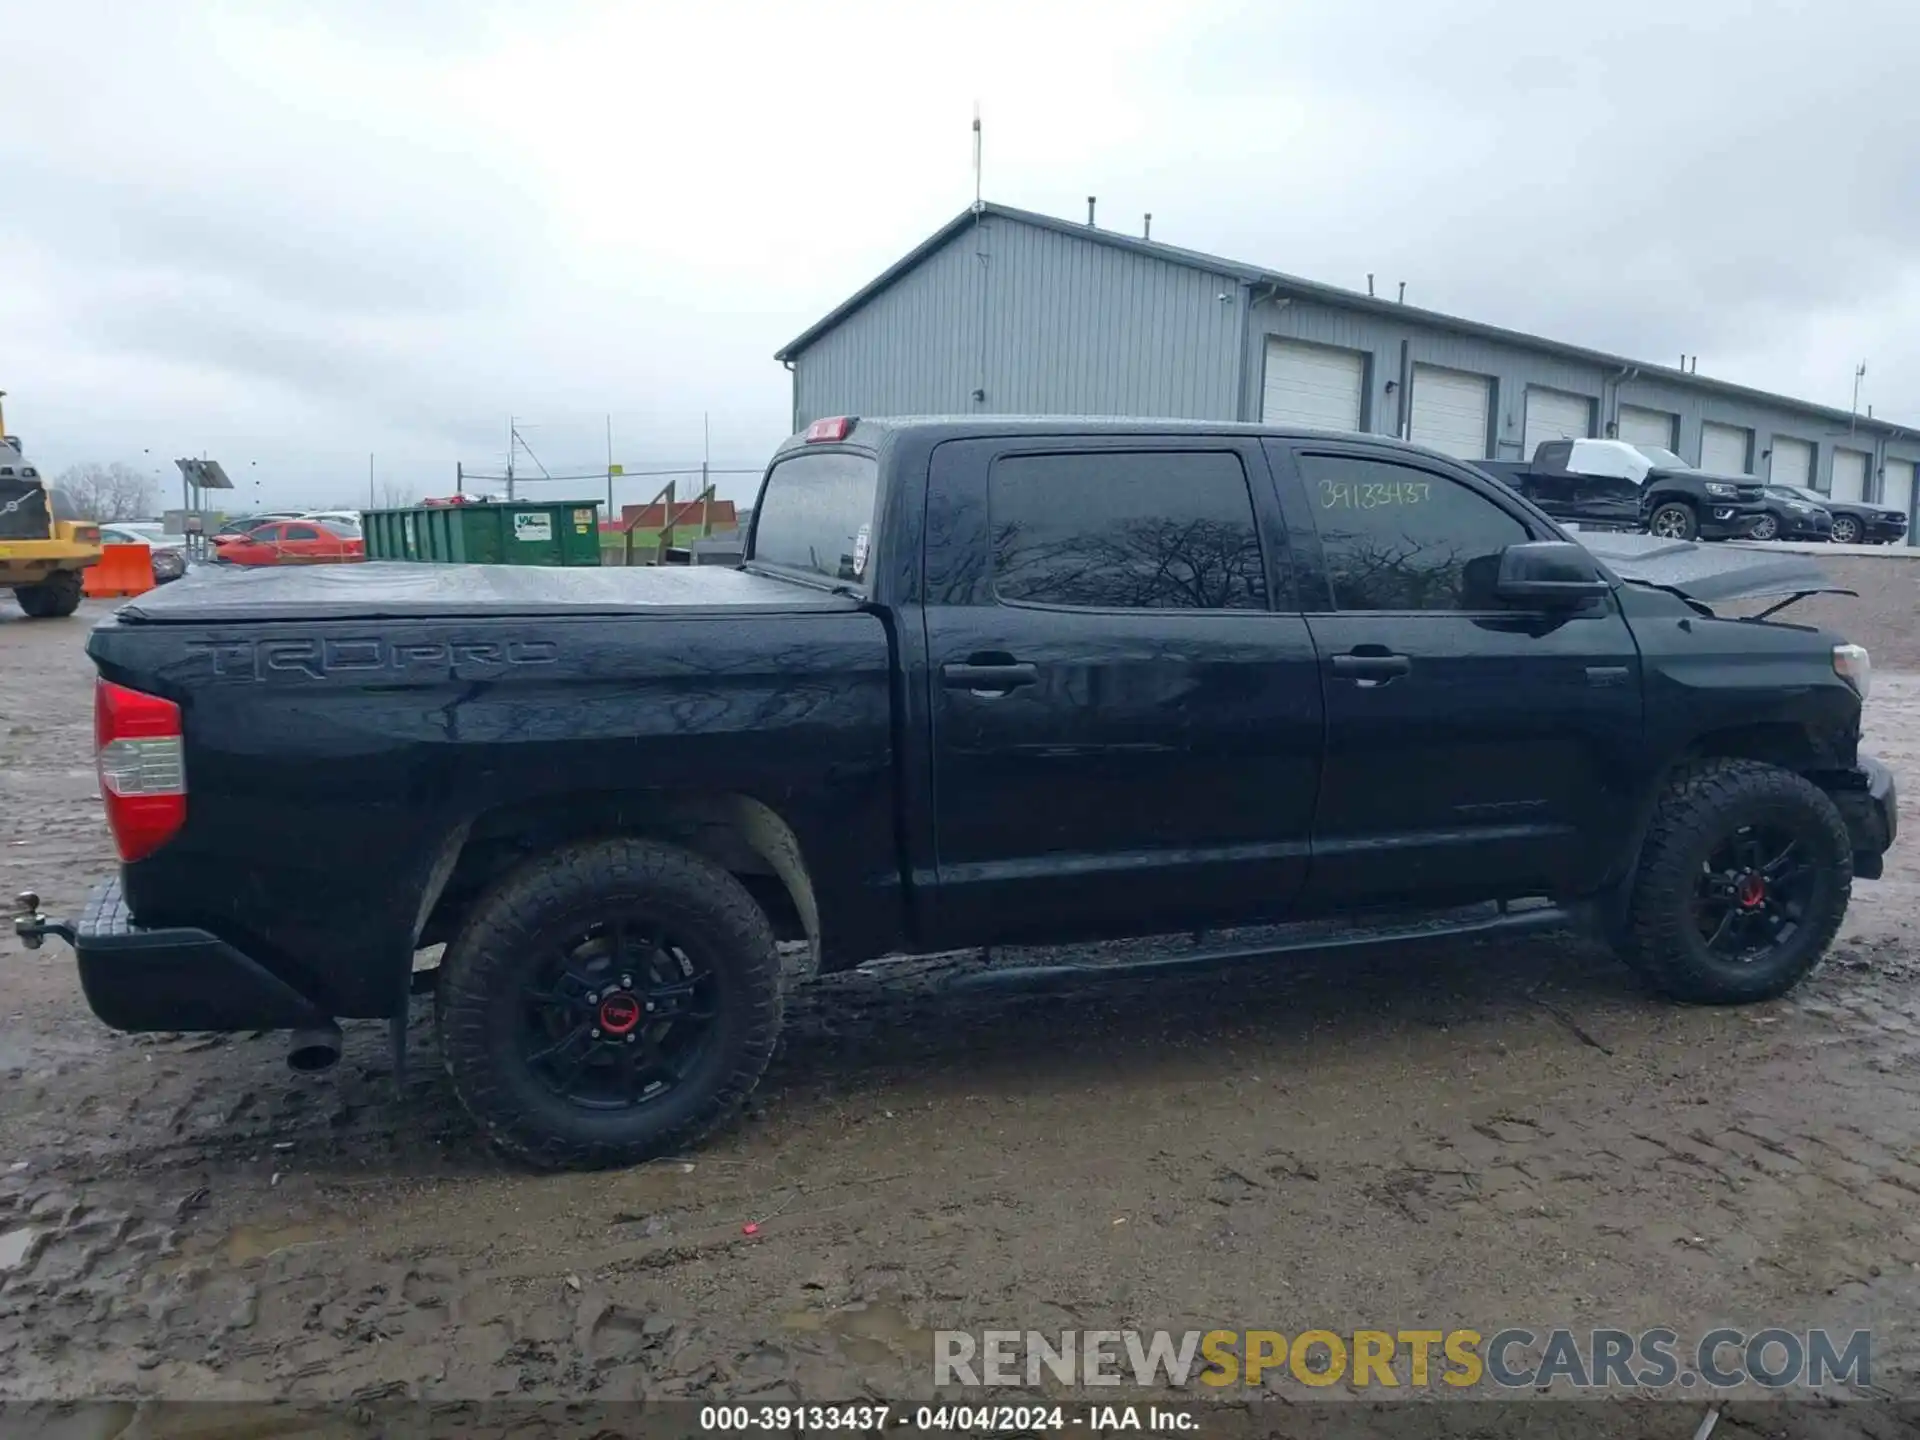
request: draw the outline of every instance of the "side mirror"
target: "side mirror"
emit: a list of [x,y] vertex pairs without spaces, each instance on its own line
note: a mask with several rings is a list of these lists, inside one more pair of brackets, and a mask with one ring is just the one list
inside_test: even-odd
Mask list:
[[1578,544],[1564,541],[1542,541],[1509,545],[1500,554],[1495,594],[1498,600],[1542,606],[1575,606],[1610,593],[1611,587],[1592,554]]

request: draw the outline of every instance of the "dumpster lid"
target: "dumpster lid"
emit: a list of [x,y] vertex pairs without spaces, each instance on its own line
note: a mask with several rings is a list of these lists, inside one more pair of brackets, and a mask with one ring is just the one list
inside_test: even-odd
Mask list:
[[262,620],[401,619],[619,614],[671,615],[833,612],[858,609],[859,601],[767,575],[720,567],[549,567],[375,562],[337,565],[227,570],[202,569],[122,605],[116,615],[122,623],[226,623]]

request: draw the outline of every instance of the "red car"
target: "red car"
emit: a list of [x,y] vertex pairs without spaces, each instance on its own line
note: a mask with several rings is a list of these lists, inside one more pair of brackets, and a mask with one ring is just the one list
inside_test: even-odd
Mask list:
[[244,565],[272,565],[338,563],[365,560],[365,545],[360,533],[335,523],[313,520],[277,520],[258,526],[243,534],[213,536],[216,562]]

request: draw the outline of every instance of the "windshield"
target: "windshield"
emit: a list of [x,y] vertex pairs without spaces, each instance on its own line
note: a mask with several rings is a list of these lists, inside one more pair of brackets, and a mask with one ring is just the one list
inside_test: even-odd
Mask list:
[[1674,452],[1660,447],[1637,444],[1634,448],[1657,468],[1667,470],[1685,470],[1693,468]]
[[803,452],[776,463],[765,482],[756,511],[749,559],[850,584],[865,584],[878,477],[877,462],[870,456],[845,452]]
[[1802,487],[1790,485],[1774,485],[1768,487],[1769,493],[1781,498],[1798,500],[1809,504],[1822,505],[1828,498],[1815,491]]

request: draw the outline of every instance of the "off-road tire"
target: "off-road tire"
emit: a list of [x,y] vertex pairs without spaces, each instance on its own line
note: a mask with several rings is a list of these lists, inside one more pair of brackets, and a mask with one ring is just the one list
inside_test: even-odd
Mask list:
[[[638,839],[613,839],[570,846],[531,862],[507,876],[481,900],[443,956],[437,1007],[441,1049],[457,1095],[490,1139],[506,1153],[541,1169],[598,1169],[628,1165],[690,1147],[738,1114],[771,1060],[782,1022],[783,986],[773,931],[763,911],[733,876],[701,857],[672,846]],[[697,945],[717,975],[720,1000],[711,1046],[671,1092],[626,1111],[593,1111],[545,1090],[521,1058],[514,1026],[515,1007],[541,942],[605,906],[639,905]]]
[[[1791,989],[1819,964],[1843,921],[1850,896],[1852,853],[1847,826],[1830,798],[1806,778],[1763,762],[1714,758],[1688,767],[1673,777],[1656,808],[1633,882],[1631,897],[1615,939],[1624,960],[1654,988],[1674,999],[1699,1004],[1738,1004],[1773,998]],[[1710,951],[1695,917],[1695,889],[1714,846],[1739,827],[1764,821],[1787,829],[1817,867],[1813,898],[1795,933],[1757,959],[1742,962]]]
[[78,571],[59,571],[39,584],[15,587],[15,597],[24,614],[31,618],[58,618],[72,615],[78,608],[83,596],[83,577]]
[[1860,543],[1860,523],[1849,516],[1835,516],[1830,535],[1831,543],[1848,544]]
[[[1657,537],[1685,541],[1698,539],[1699,527],[1697,514],[1692,506],[1680,501],[1669,501],[1657,506],[1648,517],[1648,533]],[[1662,516],[1668,517],[1667,523],[1673,528],[1674,533],[1662,536]]]

